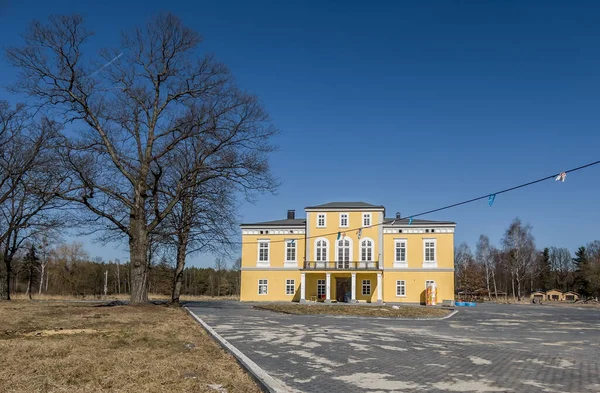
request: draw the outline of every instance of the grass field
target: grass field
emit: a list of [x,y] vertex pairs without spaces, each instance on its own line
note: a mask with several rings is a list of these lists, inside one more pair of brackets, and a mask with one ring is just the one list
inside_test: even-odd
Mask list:
[[408,318],[431,318],[442,317],[448,315],[450,311],[446,309],[421,307],[417,306],[400,306],[397,310],[389,306],[343,305],[337,304],[331,305],[309,304],[267,304],[254,306],[255,308],[291,314],[349,315],[373,317]]
[[5,392],[234,392],[259,392],[257,385],[239,366],[231,356],[221,349],[183,309],[158,305],[98,307],[92,304],[16,301],[0,302],[0,391]]

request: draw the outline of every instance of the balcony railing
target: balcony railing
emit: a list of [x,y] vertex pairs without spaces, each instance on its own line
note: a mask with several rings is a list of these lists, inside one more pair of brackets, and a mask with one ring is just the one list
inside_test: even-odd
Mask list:
[[304,269],[307,270],[376,270],[380,269],[378,261],[304,261]]

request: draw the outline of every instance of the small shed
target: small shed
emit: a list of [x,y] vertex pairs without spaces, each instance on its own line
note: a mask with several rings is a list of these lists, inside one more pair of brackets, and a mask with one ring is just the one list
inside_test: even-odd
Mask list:
[[541,291],[535,291],[530,294],[530,298],[532,301],[541,302],[545,297],[545,292]]
[[551,289],[553,290],[548,290],[546,293],[546,300],[551,301],[559,301],[563,300],[563,292],[556,289]]
[[563,293],[563,300],[565,301],[574,302],[578,300],[579,300],[580,296],[576,292],[570,291],[568,291]]

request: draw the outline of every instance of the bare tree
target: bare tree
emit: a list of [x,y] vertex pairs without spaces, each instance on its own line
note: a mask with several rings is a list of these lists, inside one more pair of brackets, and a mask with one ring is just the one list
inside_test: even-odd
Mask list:
[[468,263],[472,257],[472,253],[470,247],[464,242],[454,249],[455,272],[455,279],[457,288],[462,288],[464,284],[464,278]]
[[[483,266],[485,275],[485,279],[488,297],[491,298],[491,294],[490,281],[495,281],[494,273],[494,269],[492,267],[493,260],[492,259],[492,249],[489,242],[489,238],[485,235],[480,235],[479,239],[476,246],[476,259],[479,264]],[[496,299],[497,297],[497,290],[496,292]]]
[[[150,236],[179,203],[185,191],[213,178],[221,177],[234,182],[257,177],[270,183],[266,156],[272,149],[268,142],[275,131],[270,125],[268,117],[256,98],[239,90],[225,67],[210,56],[197,57],[196,52],[201,39],[198,34],[182,25],[179,19],[169,14],[161,14],[150,21],[146,27],[124,34],[120,49],[103,51],[100,59],[85,60],[84,54],[92,33],[86,29],[80,15],[51,17],[47,24],[35,21],[24,34],[25,46],[7,50],[8,59],[21,71],[20,82],[13,88],[36,99],[38,106],[53,112],[78,132],[67,134],[60,150],[63,164],[71,173],[71,182],[62,195],[65,199],[81,206],[88,216],[83,218],[113,238],[125,235],[129,245],[131,302],[138,303],[147,301]],[[184,143],[201,154],[189,158],[189,164],[183,173],[172,169],[172,165],[177,161]]]
[[569,276],[574,272],[574,265],[572,257],[568,249],[564,248],[551,247],[549,251],[549,256],[551,271],[555,274],[556,280],[556,285],[560,287],[565,291],[568,290],[568,282]]
[[[535,258],[535,245],[533,236],[531,232],[532,229],[530,225],[523,225],[520,219],[516,218],[510,225],[506,231],[502,241],[505,254],[510,271],[512,287],[513,297],[516,296],[520,301],[522,283],[530,269],[530,266],[533,262]],[[515,290],[515,282],[516,284],[516,293]]]
[[200,186],[192,188],[184,194],[181,200],[165,223],[165,235],[166,243],[176,249],[176,265],[173,285],[172,302],[179,302],[186,259],[190,255],[198,253],[209,253],[225,255],[233,248],[230,240],[234,235],[234,224],[235,224],[233,191],[229,183],[220,179],[214,179],[213,181],[204,183]]
[[55,197],[64,179],[52,163],[53,159],[49,149],[56,141],[58,125],[44,118],[39,121],[34,121],[21,105],[12,111],[7,103],[0,101],[0,260],[0,299],[10,299],[10,290],[11,276],[14,272],[11,264],[24,241],[41,233],[60,226],[63,220],[58,216],[58,210],[62,205]]

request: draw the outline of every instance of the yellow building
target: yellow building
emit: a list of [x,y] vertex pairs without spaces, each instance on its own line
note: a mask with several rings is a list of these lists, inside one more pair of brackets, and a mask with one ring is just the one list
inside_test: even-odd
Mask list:
[[424,303],[426,286],[431,281],[437,285],[437,302],[454,299],[454,222],[436,221],[402,218],[398,212],[395,218],[385,218],[385,207],[361,202],[334,202],[305,208],[306,218],[295,218],[295,211],[288,211],[286,219],[241,225],[242,239],[241,301],[286,301],[391,302]]

